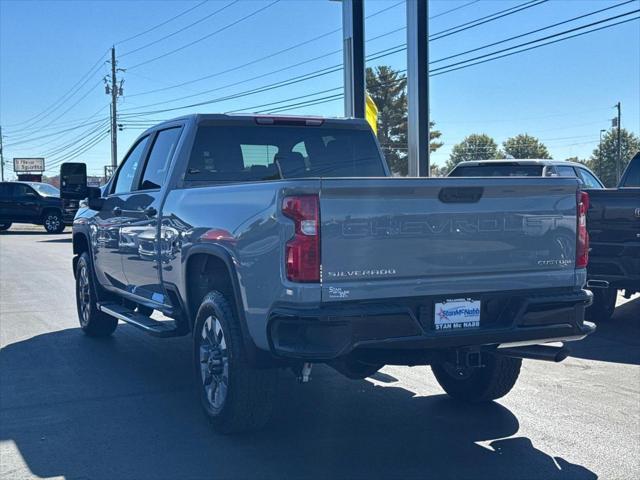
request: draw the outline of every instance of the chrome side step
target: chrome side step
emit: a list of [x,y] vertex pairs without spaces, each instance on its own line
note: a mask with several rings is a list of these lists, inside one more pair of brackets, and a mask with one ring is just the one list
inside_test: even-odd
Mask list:
[[98,309],[103,312],[111,316],[123,321],[152,335],[160,337],[170,337],[179,336],[182,334],[178,329],[175,321],[159,321],[155,320],[131,310],[117,303],[106,302],[104,303],[98,303]]

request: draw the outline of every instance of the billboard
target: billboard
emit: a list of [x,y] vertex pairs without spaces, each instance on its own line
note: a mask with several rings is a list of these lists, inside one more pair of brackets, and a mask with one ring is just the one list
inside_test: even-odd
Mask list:
[[15,173],[40,173],[44,172],[45,168],[45,163],[44,158],[13,158],[13,169]]

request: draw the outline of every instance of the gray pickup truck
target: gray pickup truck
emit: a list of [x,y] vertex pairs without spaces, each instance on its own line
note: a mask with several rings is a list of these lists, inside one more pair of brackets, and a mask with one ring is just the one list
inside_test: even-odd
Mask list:
[[160,124],[144,132],[133,145],[108,184],[101,190],[87,187],[84,164],[64,164],[61,172],[63,196],[88,197],[73,223],[73,258],[80,325],[89,336],[108,336],[121,320],[161,338],[192,334],[195,374],[203,408],[217,431],[230,432],[260,427],[269,420],[279,369],[291,367],[302,381],[308,380],[312,363],[326,363],[350,378],[366,378],[385,365],[430,365],[439,384],[453,397],[473,402],[493,400],[507,394],[516,383],[523,357],[558,362],[568,355],[565,347],[542,344],[583,339],[595,328],[583,318],[592,296],[585,289],[588,248],[585,220],[588,198],[572,178],[392,178],[372,130],[361,120],[261,116],[193,115]]

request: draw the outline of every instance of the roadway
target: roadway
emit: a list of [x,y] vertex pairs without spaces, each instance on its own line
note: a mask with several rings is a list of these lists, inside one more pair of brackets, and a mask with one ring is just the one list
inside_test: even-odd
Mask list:
[[586,340],[573,345],[573,357],[560,364],[525,361],[519,382],[509,396],[490,404],[474,406],[460,405],[442,394],[428,367],[387,367],[373,377],[362,381],[348,380],[328,368],[314,368],[310,384],[298,384],[287,371],[280,375],[280,396],[272,423],[264,431],[235,437],[219,436],[210,430],[192,391],[190,337],[160,340],[121,323],[113,337],[105,341],[84,337],[78,326],[75,307],[70,234],[47,235],[41,227],[15,226],[0,236],[0,479],[52,478],[83,479],[317,478],[526,479],[640,479],[640,297],[627,301],[620,297],[614,318]]

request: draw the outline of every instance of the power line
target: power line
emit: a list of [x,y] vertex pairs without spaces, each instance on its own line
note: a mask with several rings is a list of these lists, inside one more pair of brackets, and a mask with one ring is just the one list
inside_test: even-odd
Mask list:
[[29,128],[38,123],[58,109],[63,103],[73,97],[90,79],[100,67],[105,56],[106,52],[104,52],[92,67],[61,97],[43,111],[27,120],[9,125],[9,127],[28,124],[25,126],[11,133],[14,134]]
[[[342,65],[336,65],[288,79],[288,80],[277,82],[234,94],[186,105],[170,108],[138,113],[138,115],[161,113],[189,108],[216,103],[264,92],[315,78],[341,70]],[[620,17],[615,16],[603,20],[555,34],[554,35],[533,40],[511,47],[490,53],[471,58],[464,61],[447,65],[431,71],[430,75],[439,75],[460,64],[471,62],[506,51],[532,44],[573,31],[580,29],[587,28],[596,24],[611,20]],[[396,52],[387,52],[382,54],[374,53],[371,57],[376,59]],[[143,108],[180,100],[178,99],[146,105],[139,108]],[[221,88],[226,88],[244,83],[244,81],[241,81]],[[621,16],[630,14],[635,12],[627,12]],[[403,73],[403,69],[398,73]],[[192,97],[192,95],[186,97]]]
[[461,25],[454,26],[429,36],[431,40],[436,40],[473,28],[511,15],[543,4],[550,0],[531,0],[515,6],[465,23]]
[[[289,98],[285,100],[282,100],[265,104],[240,109],[232,110],[225,113],[236,113],[243,112],[249,110],[255,111],[257,109],[278,104],[280,103],[284,103],[288,101],[296,100],[309,97],[309,93],[305,95],[302,95],[297,97]],[[317,95],[335,91],[339,90],[343,90],[343,87],[338,87],[316,92],[312,95]]]
[[[46,158],[54,156],[59,154],[73,147],[78,143],[87,138],[86,137],[96,133],[107,127],[109,123],[109,119],[104,119],[102,123],[95,125],[88,129],[84,131],[78,136],[64,144],[55,146],[52,149],[40,155]],[[42,146],[37,147],[42,149]]]
[[147,48],[165,40],[174,36],[190,28],[203,22],[239,2],[241,0],[233,0],[232,2],[226,5],[203,17],[198,20],[187,25],[177,30],[158,39],[139,47],[121,54],[120,57],[123,57],[137,52]]
[[[431,71],[429,76],[436,76],[473,66],[481,63],[485,63],[519,53],[531,50],[548,45],[573,38],[609,28],[635,20],[639,19],[640,17],[634,17],[636,18],[629,19],[587,31],[576,34],[549,42],[543,44],[537,45],[504,55],[498,56],[455,68],[448,69],[449,66],[442,67],[436,71]],[[482,57],[486,57],[488,55],[482,55],[484,56],[468,59],[467,62],[472,62],[477,59]],[[527,43],[527,44],[536,43],[543,39],[539,39]],[[311,101],[314,105],[324,103]],[[286,107],[279,107],[278,110],[281,111]],[[307,96],[312,96],[318,93],[311,93]],[[406,81],[402,78],[395,81]],[[403,69],[397,73],[404,73]],[[610,20],[617,17],[613,17],[607,20]],[[591,25],[580,27],[585,28]],[[512,48],[516,48],[523,45],[520,45]],[[627,12],[631,14],[636,12]],[[494,52],[492,55],[499,52]]]
[[483,46],[472,49],[465,52],[440,58],[430,63],[437,63],[477,51],[520,38],[536,33],[566,24],[574,21],[601,13],[605,11],[620,7],[626,4],[638,1],[636,0],[628,0],[621,3],[575,17],[540,28],[518,35],[510,37],[501,41],[483,45]]
[[30,129],[30,133],[20,135],[16,137],[3,135],[13,140],[21,140],[25,138],[29,138],[29,136],[36,132],[40,133],[44,131],[58,129],[62,127],[74,126],[79,125],[84,125],[88,121],[96,117],[107,105],[103,105],[100,109],[89,116],[84,118],[80,119],[69,120],[58,124],[40,128],[36,127]]
[[335,101],[340,100],[345,96],[342,94],[337,94],[313,100],[306,102],[302,102],[297,104],[293,104],[284,106],[274,109],[265,110],[257,112],[261,114],[272,113],[280,113],[284,112],[289,111],[295,108],[305,107],[318,105],[320,104],[329,103]]
[[440,13],[429,17],[430,20],[432,20],[448,14],[453,12],[467,7],[479,2],[481,0],[474,0],[469,2],[468,2],[459,6],[455,7]]
[[[640,17],[636,17],[611,24],[551,41],[543,44],[537,45],[487,59],[472,63],[468,63],[472,61],[502,52],[539,42],[543,40],[605,22],[617,18],[635,13],[640,12],[640,9],[612,17],[587,25],[549,36],[495,52],[470,59],[462,62],[458,62],[435,70],[429,75],[434,76],[481,64],[513,55],[570,39],[630,22],[639,19]],[[451,69],[450,67],[465,63],[469,64]]]
[[54,167],[58,165],[66,160],[70,157],[84,150],[88,146],[93,144],[98,141],[104,139],[109,132],[108,128],[104,128],[92,136],[86,139],[71,150],[62,154],[60,154],[49,159],[49,167]]
[[4,145],[6,147],[12,147],[18,145],[22,145],[26,143],[31,143],[38,140],[55,136],[57,136],[61,133],[64,133],[80,129],[92,123],[98,123],[104,120],[98,120],[98,121],[87,123],[68,128],[55,132],[37,137],[26,140],[19,141]]
[[[74,108],[90,94],[102,82],[101,78],[97,83],[92,86],[88,91],[69,107],[59,115],[53,120],[44,125],[42,128],[48,127],[55,123],[55,121],[61,118]],[[34,138],[22,137],[16,139],[10,144],[11,146],[16,145],[27,143],[38,139],[50,137],[55,134],[51,134]],[[62,130],[60,132],[70,131],[74,128]]]
[[51,169],[58,166],[65,161],[69,161],[76,158],[92,148],[109,136],[109,129],[105,129],[99,134],[88,140],[76,149],[51,161],[46,171],[51,171]]
[[[233,72],[243,68],[272,58],[295,49],[309,44],[321,39],[342,31],[342,28],[338,28],[312,38],[250,61],[237,66],[194,79],[169,86],[152,90],[129,95],[131,97],[146,95],[181,87],[219,76],[224,74]],[[405,0],[403,0],[375,12],[365,17],[365,19],[371,19],[389,10],[405,3]],[[460,6],[430,17],[432,19],[442,16],[469,6],[480,1],[475,0]],[[373,41],[405,29],[407,27],[402,27],[373,37],[368,41]],[[318,60],[343,51],[338,49],[308,61]],[[309,62],[307,61],[294,65],[297,66]],[[294,68],[292,66],[285,68]]]
[[205,40],[234,26],[256,15],[280,2],[282,0],[275,0],[270,3],[237,20],[222,27],[206,35],[186,44],[157,56],[127,68],[129,69],[134,69],[178,52],[195,44]]
[[159,28],[176,19],[181,17],[205,4],[209,0],[204,0],[199,3],[176,15],[144,31],[132,36],[116,42],[116,45],[118,45],[129,41],[144,35]]
[[[187,99],[210,93],[231,87],[240,85],[244,83],[278,73],[300,65],[332,55],[341,51],[340,49],[293,65],[287,66],[246,79],[222,86],[192,94],[186,95],[172,99],[139,106],[138,108],[146,108]],[[474,23],[478,20],[484,20],[483,23],[501,18],[507,15],[511,15],[525,9],[531,8],[549,0],[533,0],[517,6],[502,10],[476,20],[459,25],[451,28],[458,29],[456,33],[475,27]],[[406,50],[406,42],[371,54],[366,57],[368,61],[377,59]],[[342,69],[342,63],[292,78],[296,79],[306,75],[311,75],[318,73],[325,75]],[[433,35],[437,36],[452,29],[448,29]],[[199,106],[201,104],[193,104],[188,107]],[[155,92],[168,89],[169,88],[155,90]],[[435,40],[445,37],[442,35]],[[387,34],[384,34],[374,38],[378,38]],[[183,82],[183,86],[189,82]],[[377,12],[373,15],[376,15],[381,12]],[[465,27],[460,29],[457,27]],[[490,17],[494,18],[487,20]]]

